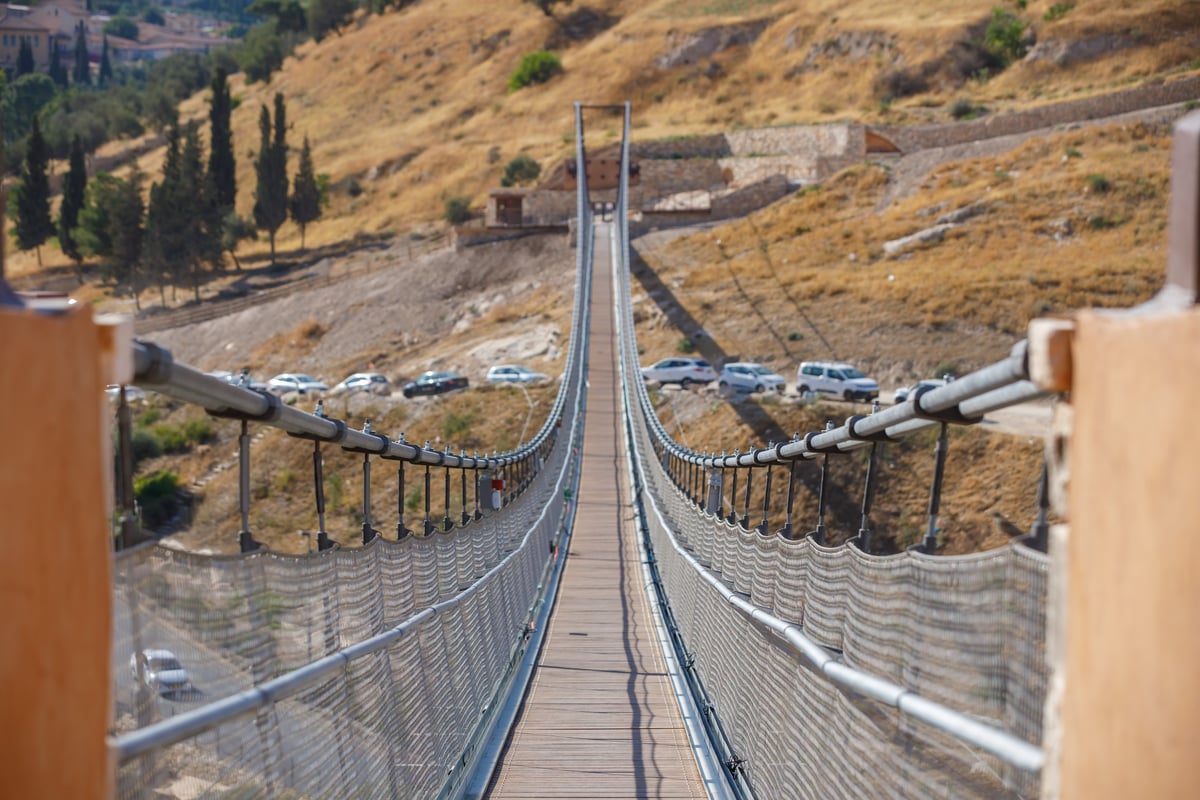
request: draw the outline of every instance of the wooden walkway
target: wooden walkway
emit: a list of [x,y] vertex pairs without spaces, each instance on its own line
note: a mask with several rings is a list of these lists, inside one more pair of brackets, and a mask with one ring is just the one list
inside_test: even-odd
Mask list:
[[593,286],[588,404],[577,515],[568,558],[541,657],[488,795],[492,798],[698,798],[706,796],[660,654],[643,589],[619,421],[608,225],[597,226]]

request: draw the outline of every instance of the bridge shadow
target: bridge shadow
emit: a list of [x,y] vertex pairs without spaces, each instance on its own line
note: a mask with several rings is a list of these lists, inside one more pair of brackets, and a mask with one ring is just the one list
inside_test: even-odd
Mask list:
[[[699,354],[717,368],[736,357],[729,354],[704,328],[700,323],[680,302],[677,297],[642,256],[635,242],[631,243],[631,273],[667,320],[683,333],[692,343]],[[784,430],[760,404],[736,395],[728,400],[738,417],[753,433],[756,445],[761,446],[790,439],[794,432]],[[857,530],[859,501],[839,486],[836,480],[826,486],[827,514],[840,528]],[[820,462],[806,461],[799,464],[797,470],[797,485],[817,497],[820,481]],[[804,522],[798,522],[799,530],[806,530]]]

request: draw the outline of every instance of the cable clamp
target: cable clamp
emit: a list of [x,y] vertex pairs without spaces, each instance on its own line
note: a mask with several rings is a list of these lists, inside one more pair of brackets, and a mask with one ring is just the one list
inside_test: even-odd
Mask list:
[[259,414],[253,414],[229,408],[217,410],[206,409],[207,414],[213,417],[235,419],[249,421],[274,422],[278,420],[282,413],[282,404],[280,397],[268,391],[255,389],[246,389],[246,391],[253,392],[266,399],[268,404],[267,410]]
[[815,431],[807,433],[803,440],[806,448],[809,452],[820,453],[838,453],[842,452],[836,444],[823,447],[818,447],[813,444],[813,439],[817,436],[827,432],[828,431]]
[[287,432],[289,436],[300,439],[313,441],[317,441],[336,444],[344,440],[347,432],[347,426],[344,420],[329,418],[325,418],[325,420],[335,425],[336,430],[333,436],[327,438],[308,433],[300,432]]
[[896,441],[895,438],[887,434],[886,430],[884,430],[869,434],[859,433],[856,428],[859,423],[869,418],[867,415],[853,415],[847,419],[846,425],[850,438],[858,441],[879,442],[887,442]]
[[921,398],[927,393],[943,387],[923,386],[918,388],[911,398],[915,416],[922,419],[938,422],[969,425],[982,421],[983,417],[966,417],[957,406],[936,412],[930,412],[923,409],[921,405]]
[[[378,439],[381,443],[381,449],[377,450],[361,447],[343,445],[343,450],[348,452],[373,454],[377,455],[382,452],[386,452],[390,445],[390,438],[385,434],[381,434],[363,431],[355,431],[366,436]],[[347,432],[344,426],[339,429],[340,437],[338,441],[344,440]]]

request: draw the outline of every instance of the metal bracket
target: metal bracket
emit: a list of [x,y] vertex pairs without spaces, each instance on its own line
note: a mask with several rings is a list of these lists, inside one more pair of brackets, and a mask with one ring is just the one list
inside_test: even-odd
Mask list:
[[255,389],[249,389],[246,391],[252,391],[266,399],[268,403],[268,409],[260,414],[251,414],[231,409],[211,410],[206,410],[208,415],[213,417],[251,421],[268,422],[273,422],[278,420],[282,412],[282,402],[278,396],[269,392]]
[[804,440],[805,447],[809,452],[826,454],[831,453],[837,454],[842,452],[837,445],[823,447],[814,446],[811,439],[828,431],[814,431],[805,435]]
[[857,432],[856,426],[864,420],[868,419],[868,415],[853,415],[847,419],[846,426],[849,436],[853,439],[858,441],[875,442],[891,442],[897,440],[886,433],[886,430],[877,432],[872,434],[862,434]]
[[911,398],[915,416],[929,421],[969,425],[981,422],[983,417],[969,417],[964,415],[957,406],[936,412],[925,411],[921,405],[921,398],[925,394],[943,387],[922,386],[915,391]]

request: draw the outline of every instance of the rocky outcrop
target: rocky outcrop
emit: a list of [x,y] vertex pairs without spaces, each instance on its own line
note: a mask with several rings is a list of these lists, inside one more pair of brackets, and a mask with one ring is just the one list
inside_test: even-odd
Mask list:
[[719,26],[688,33],[668,33],[668,50],[656,59],[656,65],[661,68],[669,68],[692,64],[715,55],[730,48],[752,44],[758,39],[771,21],[767,20],[759,20],[738,25]]

